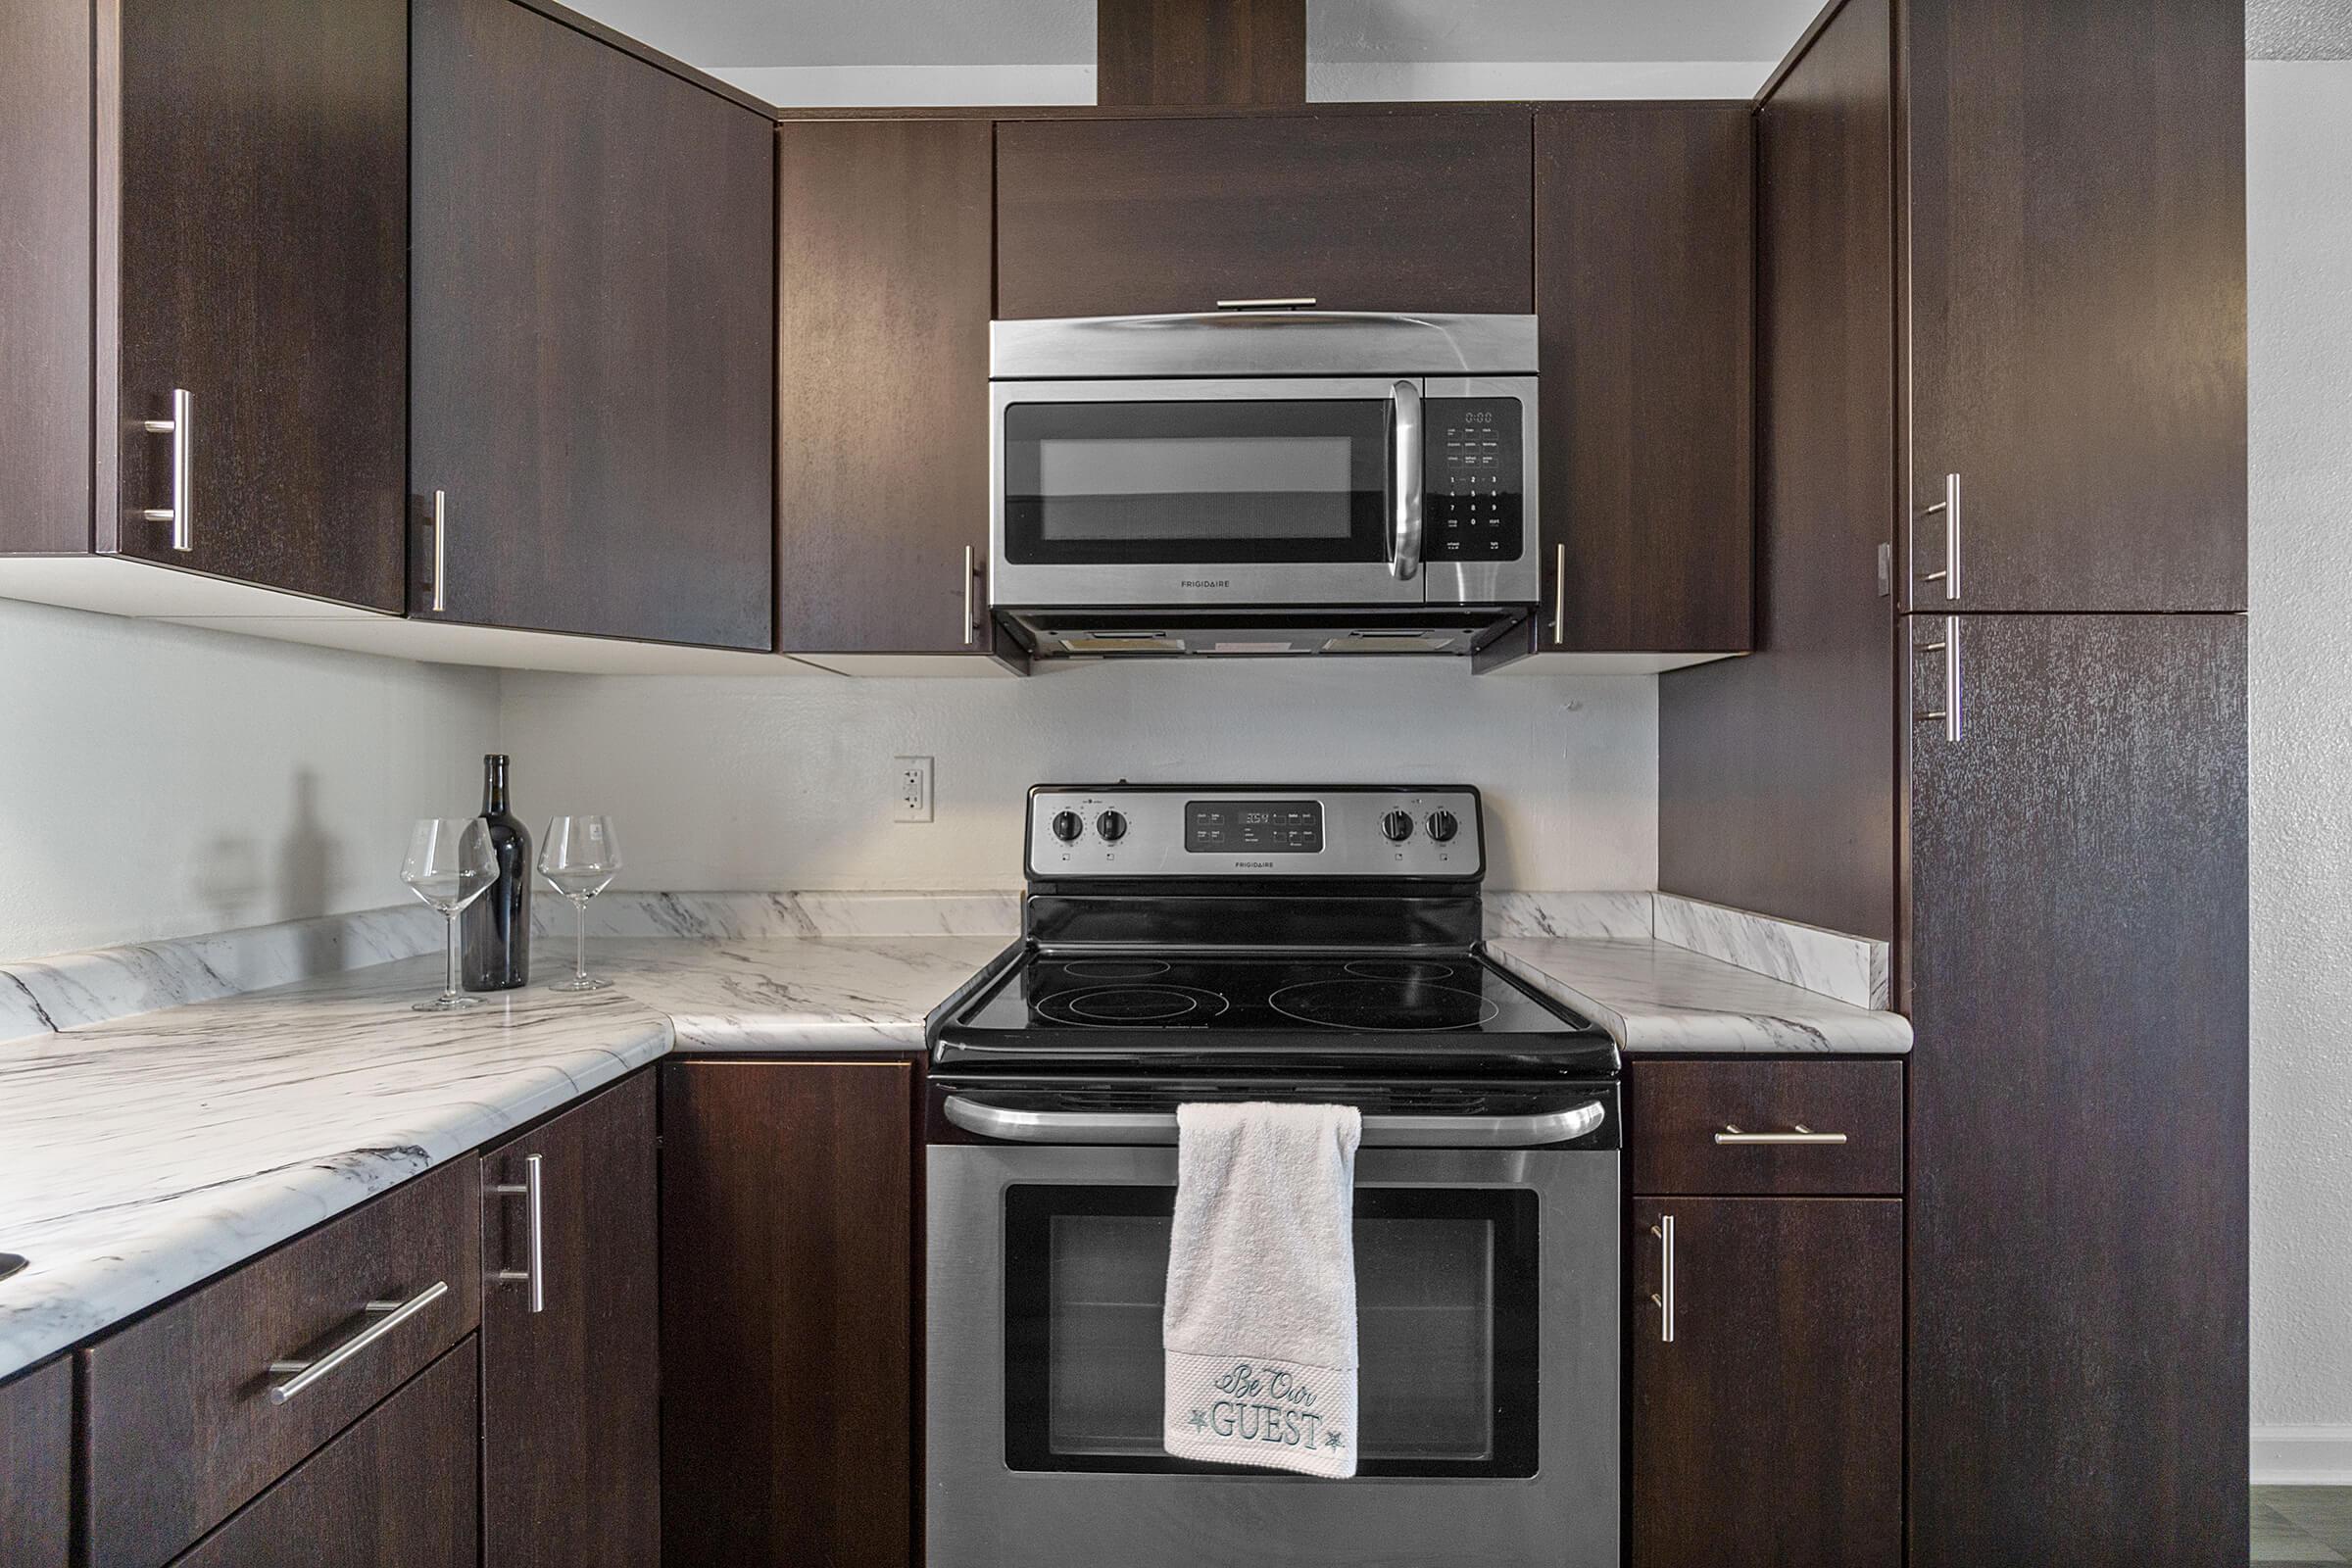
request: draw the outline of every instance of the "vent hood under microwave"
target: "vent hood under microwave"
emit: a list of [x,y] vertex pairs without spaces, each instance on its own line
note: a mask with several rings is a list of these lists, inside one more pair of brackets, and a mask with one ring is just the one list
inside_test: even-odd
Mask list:
[[1524,650],[1542,586],[1538,545],[1536,318],[1531,316],[1421,315],[1251,308],[1198,315],[993,322],[992,326],[990,610],[1003,634],[1031,659],[1408,654],[1505,660]]

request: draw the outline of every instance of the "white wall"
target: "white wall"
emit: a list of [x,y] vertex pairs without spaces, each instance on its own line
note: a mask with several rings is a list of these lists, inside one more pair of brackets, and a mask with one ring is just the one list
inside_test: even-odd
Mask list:
[[[1281,662],[1092,664],[1019,679],[784,680],[509,674],[504,687],[501,734],[514,760],[517,808],[535,830],[552,811],[613,813],[630,866],[622,880],[638,888],[993,888],[1018,885],[1024,791],[1034,782],[1158,781],[1310,782],[1470,782],[1489,792],[1491,880],[1514,888],[1652,888],[1656,869],[1655,677],[1472,676],[1466,662],[1365,660],[1343,663]],[[923,826],[889,821],[891,758],[903,753],[936,758],[936,820]]]
[[0,600],[0,956],[20,957],[387,905],[404,897],[398,872],[411,818],[477,808],[480,754],[494,747],[499,677]]
[[2258,1480],[2319,1468],[2352,1483],[2352,61],[2261,61],[2248,64],[2251,410],[2252,1085],[2252,1412]]

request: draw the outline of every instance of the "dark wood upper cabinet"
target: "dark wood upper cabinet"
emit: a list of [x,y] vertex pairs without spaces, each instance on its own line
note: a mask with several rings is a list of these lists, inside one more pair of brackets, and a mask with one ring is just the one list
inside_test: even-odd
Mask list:
[[[2032,1561],[2218,1563],[2244,1560],[2247,1535],[2247,885],[2246,621],[2237,616],[1912,616],[1917,643],[1959,635],[1965,718],[1960,741],[1923,724],[1912,745],[1910,1002],[1919,1044],[1910,1059],[1910,1563],[1923,1568]],[[1914,666],[1920,704],[1940,698],[1944,652],[1919,651]]]
[[37,237],[0,258],[0,355],[10,367],[0,407],[0,549],[41,553],[115,553],[317,598],[393,612],[402,606],[408,138],[407,6],[400,0],[223,0],[201,7],[134,0],[99,12],[60,0],[20,0],[0,23],[0,120],[8,152],[0,182],[15,230]]
[[[416,0],[414,13],[410,611],[481,624],[749,649],[772,647],[773,123],[745,107],[514,0]],[[442,536],[432,528],[434,497],[441,496]]]
[[74,1385],[71,1360],[63,1359],[0,1385],[0,1544],[5,1544],[10,1568],[68,1568],[71,1534]]
[[854,1061],[683,1061],[662,1066],[662,1561],[672,1568],[824,1562],[834,1568],[906,1568],[914,1549],[917,1405],[913,1351],[915,1064],[903,1058]]
[[777,506],[779,642],[785,652],[861,653],[986,652],[983,576],[988,559],[989,434],[984,391],[989,371],[993,131],[987,120],[788,122],[779,127],[777,166]]
[[2246,608],[2246,373],[2243,20],[2240,7],[2204,0],[2107,0],[2054,6],[2031,0],[1915,0],[1907,9],[1911,298],[1913,574],[1942,571],[1948,549],[1944,515],[1928,514],[1955,473],[1961,501],[1959,597],[1948,602],[1944,581],[1915,582],[1910,603],[1922,611],[2231,611]]
[[92,438],[94,238],[92,194],[94,160],[93,7],[85,0],[13,0],[0,8],[0,208],[12,229],[38,242],[0,244],[0,553],[78,554],[92,549],[93,442]]
[[1629,1300],[1631,1423],[1629,1564],[1636,1568],[1894,1568],[1902,1562],[1902,1204],[1889,1199],[1642,1199],[1634,1203]]
[[179,1559],[172,1568],[473,1568],[477,1562],[476,1391],[474,1343],[470,1338],[437,1360]]
[[1523,109],[1447,108],[1367,114],[1007,122],[998,124],[996,316],[1006,318],[1211,312],[1221,300],[1311,298],[1330,310],[1527,313],[1534,307],[1531,115]]
[[1894,241],[1890,0],[1845,0],[1788,68],[1758,112],[1756,657],[1671,672],[1659,682],[1660,886],[1670,891],[1883,940],[1895,938],[1895,599],[1879,591],[1878,557],[1895,541]]
[[1738,652],[1750,647],[1752,599],[1753,116],[1746,102],[1573,106],[1536,114],[1536,307],[1542,322],[1541,532],[1545,597],[1540,647],[1583,651]]
[[660,1559],[659,1331],[656,1082],[651,1072],[638,1075],[482,1155],[482,1248],[486,1274],[481,1328],[483,1568],[637,1568]]

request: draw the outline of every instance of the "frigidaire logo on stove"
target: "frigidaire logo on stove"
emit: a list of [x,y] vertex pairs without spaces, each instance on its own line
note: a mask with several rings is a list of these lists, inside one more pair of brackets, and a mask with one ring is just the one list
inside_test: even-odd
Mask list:
[[1231,579],[1180,579],[1178,586],[1185,589],[1222,589],[1231,587]]
[[1268,860],[1242,860],[1238,859],[1233,863],[1235,869],[1275,869],[1275,862]]

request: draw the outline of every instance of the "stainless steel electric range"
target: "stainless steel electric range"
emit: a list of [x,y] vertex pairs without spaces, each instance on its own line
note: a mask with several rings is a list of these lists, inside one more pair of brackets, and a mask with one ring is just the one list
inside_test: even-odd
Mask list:
[[[1038,786],[1027,803],[1025,936],[932,1014],[928,1027],[926,1537],[934,1568],[1061,1568],[1070,1562],[1194,1568],[1202,1563],[1614,1568],[1619,1554],[1619,1054],[1605,1032],[1524,987],[1483,955],[1484,819],[1471,787],[1118,786]],[[1161,1449],[1160,1320],[1174,1195],[1176,1105],[1203,1099],[1354,1103],[1364,1112],[1355,1217],[1360,1356],[1360,1475],[1339,1483],[1175,1460]]]

